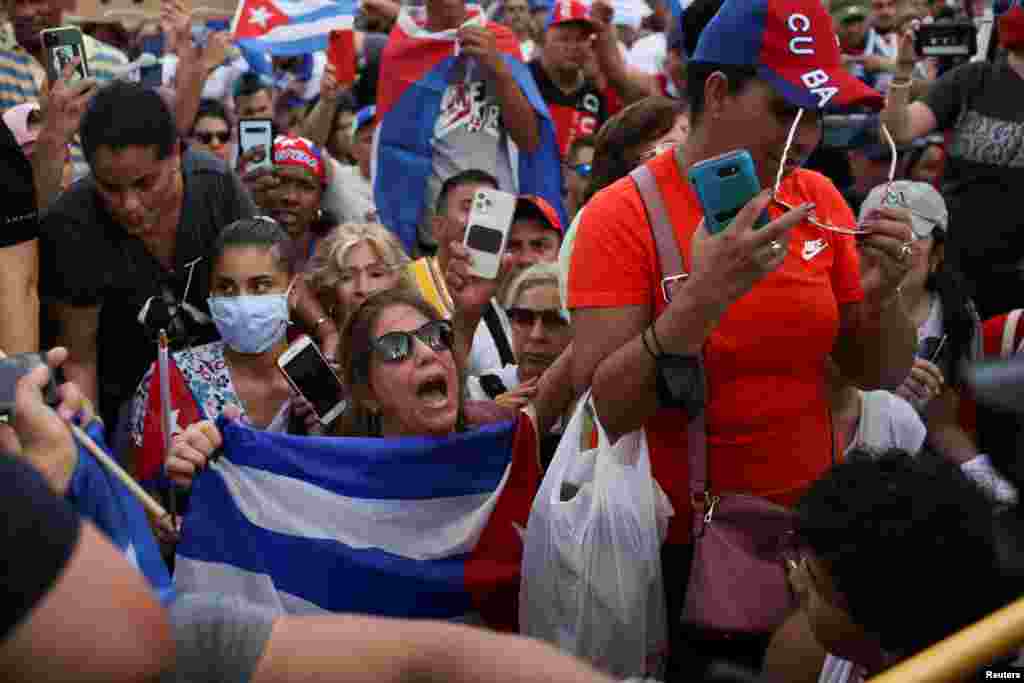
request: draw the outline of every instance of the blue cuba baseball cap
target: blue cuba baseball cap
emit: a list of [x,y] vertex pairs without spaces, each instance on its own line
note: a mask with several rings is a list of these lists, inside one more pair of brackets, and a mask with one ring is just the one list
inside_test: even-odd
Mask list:
[[702,32],[690,61],[755,68],[758,76],[771,84],[774,89],[794,106],[809,109],[821,109],[830,105],[850,106],[859,105],[879,109],[884,105],[883,97],[854,76],[843,66],[832,20],[821,0],[726,0]]

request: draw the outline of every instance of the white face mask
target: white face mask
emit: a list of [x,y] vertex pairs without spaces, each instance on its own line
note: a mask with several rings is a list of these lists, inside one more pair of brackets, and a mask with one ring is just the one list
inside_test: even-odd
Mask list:
[[265,352],[279,342],[285,335],[289,321],[289,297],[291,285],[287,292],[278,294],[248,295],[229,297],[208,297],[208,304],[215,324],[223,340],[236,352],[246,354],[257,354]]

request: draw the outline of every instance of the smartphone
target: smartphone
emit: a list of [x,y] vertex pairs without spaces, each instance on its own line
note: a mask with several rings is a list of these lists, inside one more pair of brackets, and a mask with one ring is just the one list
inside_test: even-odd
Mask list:
[[329,35],[328,55],[328,61],[334,68],[337,81],[341,86],[348,86],[355,82],[357,62],[354,40],[354,33],[350,30],[332,30]]
[[56,28],[43,30],[40,35],[46,58],[46,69],[49,82],[53,83],[59,80],[64,69],[77,56],[80,60],[70,81],[75,82],[89,77],[89,70],[82,31],[77,27],[71,26],[64,26]]
[[916,32],[915,46],[919,55],[923,57],[972,57],[977,51],[977,27],[971,21],[956,21],[940,22],[921,25]]
[[926,337],[923,341],[917,356],[935,364],[941,356],[946,344],[947,338],[947,334],[940,337]]
[[471,272],[480,277],[488,279],[497,278],[514,214],[517,199],[515,195],[497,190],[482,188],[475,193],[469,216],[464,240],[464,244],[469,251],[473,261]]
[[343,398],[344,388],[341,382],[317,346],[309,336],[303,336],[292,344],[278,359],[278,367],[294,390],[298,392],[310,402],[317,417],[322,425],[327,426],[346,411],[347,401]]
[[[725,230],[742,208],[760,192],[760,186],[751,155],[745,150],[737,150],[693,164],[688,173],[688,179],[693,186],[704,211],[705,226],[710,234],[716,234]],[[767,211],[758,220],[754,229],[762,227],[768,222]]]
[[[8,423],[14,415],[16,388],[17,382],[26,374],[45,362],[42,356],[37,353],[22,353],[0,359],[0,423]],[[53,408],[59,404],[59,400],[54,372],[51,371],[49,381],[44,393],[44,401]]]
[[240,119],[239,124],[239,157],[255,147],[262,147],[266,153],[262,157],[249,163],[245,170],[249,172],[264,168],[273,169],[272,151],[273,141],[273,121],[269,119]]

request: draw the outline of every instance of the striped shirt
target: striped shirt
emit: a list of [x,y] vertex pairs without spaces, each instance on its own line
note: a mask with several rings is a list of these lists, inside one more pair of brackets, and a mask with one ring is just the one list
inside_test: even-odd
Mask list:
[[[45,70],[32,55],[19,46],[0,50],[0,113],[19,104],[26,102],[39,102],[46,78]],[[90,72],[100,85],[112,81],[115,77],[115,68],[127,64],[129,60],[124,53],[86,34],[84,40],[88,65]],[[86,174],[88,170],[80,145],[76,142],[72,144],[71,155],[76,178]]]

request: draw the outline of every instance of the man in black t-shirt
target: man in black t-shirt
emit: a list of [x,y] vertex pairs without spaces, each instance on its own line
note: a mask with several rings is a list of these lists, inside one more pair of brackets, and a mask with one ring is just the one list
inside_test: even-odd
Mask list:
[[607,102],[598,85],[586,78],[583,68],[591,49],[589,42],[596,29],[587,8],[580,0],[557,0],[551,11],[543,45],[538,47],[539,57],[533,60],[529,66],[542,96],[547,104],[553,120],[561,157],[565,159],[573,141],[580,137],[596,134],[608,116]]
[[64,373],[98,403],[100,412],[109,425],[118,424],[120,414],[156,354],[155,334],[166,327],[173,346],[211,341],[217,338],[206,304],[211,266],[208,254],[222,227],[240,218],[255,215],[255,206],[236,178],[218,159],[200,152],[182,155],[173,117],[159,94],[135,84],[117,81],[100,91],[82,121],[81,138],[91,174],[71,187],[48,212],[41,224],[42,292],[56,301],[54,312],[60,327],[58,340],[71,354]]

